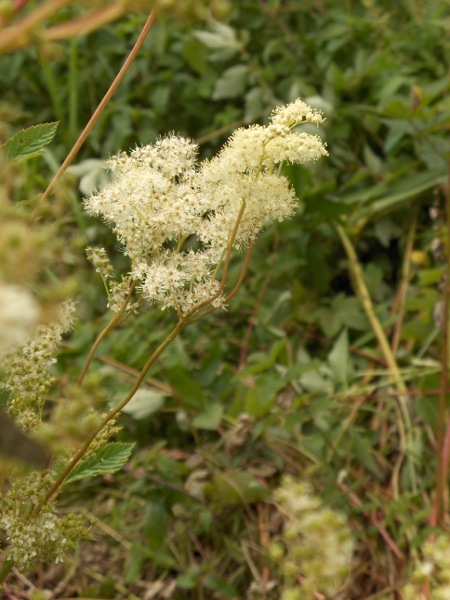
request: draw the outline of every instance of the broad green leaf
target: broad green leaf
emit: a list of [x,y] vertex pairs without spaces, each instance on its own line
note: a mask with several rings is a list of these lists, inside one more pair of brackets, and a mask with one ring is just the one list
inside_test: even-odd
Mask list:
[[207,61],[209,52],[207,47],[199,40],[192,38],[184,45],[183,50],[183,55],[186,60],[190,66],[194,70],[200,74],[204,74],[206,71],[208,66]]
[[180,575],[176,578],[177,586],[183,589],[191,589],[197,586],[199,577],[198,574],[198,567],[195,565],[191,565]]
[[352,206],[346,203],[327,199],[322,197],[317,198],[313,196],[305,198],[306,209],[308,216],[311,215],[317,222],[325,221],[332,222],[340,219],[346,215],[350,214],[353,210]]
[[215,100],[234,98],[242,95],[245,89],[247,81],[247,77],[249,70],[246,65],[236,65],[224,71],[221,76],[217,81],[213,92],[212,99]]
[[111,443],[101,448],[93,457],[88,459],[77,465],[65,481],[65,483],[69,483],[91,477],[113,473],[119,470],[127,462],[130,457],[135,444],[133,443]]
[[245,96],[245,102],[244,123],[253,123],[259,119],[264,113],[264,95],[260,87],[254,87],[247,92]]
[[[396,208],[403,203],[411,201],[420,194],[434,187],[445,180],[446,176],[446,171],[439,169],[434,169],[423,172],[413,173],[398,182],[390,188],[383,185],[383,192],[382,197],[372,202],[363,209],[357,211],[352,218],[352,221],[363,219],[367,220],[376,215],[379,215],[388,210]],[[375,186],[373,196],[377,195]]]
[[248,392],[245,399],[245,411],[249,413],[251,417],[261,417],[269,412],[276,400],[276,395],[286,384],[279,376],[268,373],[259,377],[254,387],[249,388]]
[[346,328],[341,334],[337,340],[328,356],[328,362],[330,366],[332,375],[334,380],[343,384],[347,384],[349,365],[348,336]]
[[223,23],[213,22],[212,25],[213,32],[201,31],[198,30],[194,32],[194,36],[206,46],[213,51],[209,56],[209,60],[214,61],[227,60],[233,57],[240,49],[240,43],[236,36],[235,30]]
[[284,338],[271,346],[270,352],[256,352],[250,355],[248,361],[248,362],[253,364],[239,372],[239,379],[241,380],[245,379],[249,375],[258,373],[272,369],[280,354],[286,347],[286,342]]
[[128,414],[137,420],[144,419],[156,412],[164,405],[164,396],[152,390],[146,389],[139,389],[131,400],[122,410],[122,412]]
[[43,147],[51,142],[56,132],[58,124],[57,122],[37,125],[18,132],[4,143],[3,148],[6,152],[7,160],[11,161],[28,159],[39,155],[42,151]]
[[88,195],[94,190],[107,184],[110,178],[107,173],[105,161],[91,158],[92,159],[87,159],[75,165],[70,166],[67,171],[79,177],[79,189],[84,195]]
[[332,338],[338,333],[342,326],[342,321],[339,315],[338,315],[332,310],[326,307],[321,307],[316,311],[316,315],[322,330],[327,337]]
[[248,472],[239,470],[233,471],[231,470],[224,473],[216,474],[213,478],[212,483],[216,498],[220,502],[224,504],[235,504],[255,502],[265,499],[269,493],[269,489],[259,483],[255,477]]
[[199,429],[211,430],[215,430],[219,427],[224,410],[222,405],[218,403],[213,403],[208,406],[205,411],[204,411],[192,419],[192,425]]
[[187,370],[180,366],[177,366],[166,370],[171,384],[176,391],[183,405],[187,408],[192,408],[195,410],[202,410],[206,405],[206,399],[203,390],[193,379],[191,374]]
[[155,551],[159,549],[162,545],[166,536],[167,526],[166,512],[163,503],[159,501],[148,501],[144,508],[141,527],[144,534],[146,536],[149,547]]
[[366,331],[369,327],[369,322],[363,310],[360,300],[353,296],[347,296],[343,294],[339,294],[332,300],[331,310],[339,319],[342,324],[349,329],[360,331]]

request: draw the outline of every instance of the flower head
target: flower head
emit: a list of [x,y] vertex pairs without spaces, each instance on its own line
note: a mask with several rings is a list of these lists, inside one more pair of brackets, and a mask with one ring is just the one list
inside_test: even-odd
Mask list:
[[[216,276],[229,248],[243,249],[254,242],[259,232],[275,221],[281,221],[293,215],[296,206],[295,195],[286,178],[279,174],[282,162],[300,163],[315,160],[328,153],[319,137],[303,132],[292,132],[293,128],[304,122],[320,123],[323,119],[321,113],[298,101],[274,110],[269,126],[254,125],[236,130],[216,157],[196,166],[197,147],[190,140],[172,135],[158,140],[155,144],[137,148],[128,154],[122,152],[107,162],[115,177],[111,183],[85,200],[85,207],[89,214],[102,217],[113,229],[132,263],[131,276],[147,300],[159,303],[162,308],[173,307],[181,316],[210,301],[215,306],[225,306]],[[126,300],[129,281],[125,278],[122,282],[110,284],[111,294],[115,299],[109,305],[117,311]],[[184,248],[187,239],[194,241],[195,250]]]

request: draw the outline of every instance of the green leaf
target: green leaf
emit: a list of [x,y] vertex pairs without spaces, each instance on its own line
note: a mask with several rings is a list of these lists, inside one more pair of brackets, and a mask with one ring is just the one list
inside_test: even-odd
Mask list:
[[65,481],[65,483],[68,483],[100,475],[113,473],[121,469],[130,457],[135,444],[133,443],[111,443],[101,448],[93,457],[86,460],[81,463],[73,470]]
[[142,576],[144,564],[146,556],[142,551],[137,545],[133,544],[127,560],[125,574],[125,583],[129,584],[133,583],[137,580]]
[[139,389],[131,400],[122,410],[122,412],[130,415],[137,420],[144,419],[156,412],[164,405],[164,396],[152,390],[144,389]]
[[203,582],[204,586],[208,589],[215,591],[223,598],[238,598],[238,591],[236,587],[223,578],[216,574],[211,573],[204,577]]
[[269,489],[265,486],[261,485],[253,475],[245,471],[238,470],[234,471],[230,470],[224,473],[216,474],[213,478],[212,483],[216,498],[220,502],[224,504],[237,504],[245,502],[255,502],[265,499],[269,493]]
[[206,404],[206,399],[202,389],[192,377],[192,375],[188,371],[179,365],[169,369],[168,368],[167,373],[171,384],[176,391],[183,405],[187,408],[191,408],[195,410],[200,410],[204,408]]
[[227,60],[233,57],[240,50],[240,44],[236,36],[235,30],[223,23],[212,21],[212,27],[215,32],[200,31],[198,30],[193,33],[195,37],[211,50],[216,50],[210,54],[208,59],[212,61]]
[[6,156],[8,161],[21,160],[28,159],[37,156],[41,153],[44,146],[51,142],[56,132],[58,124],[56,121],[52,123],[40,124],[18,132],[6,141],[2,148],[6,151]]
[[165,539],[167,530],[167,525],[166,512],[161,501],[148,501],[145,505],[143,513],[142,524],[142,530],[147,539],[148,544],[151,549],[156,551],[161,547]]
[[198,585],[198,568],[194,565],[187,568],[182,574],[177,577],[176,581],[179,588],[184,589],[192,589]]
[[219,427],[224,410],[222,405],[218,403],[213,403],[208,406],[206,410],[198,415],[192,419],[192,425],[199,429],[211,430],[215,430]]
[[261,417],[269,412],[276,400],[276,395],[286,384],[278,375],[264,374],[258,378],[258,380],[255,386],[249,389],[245,399],[245,411],[249,413],[251,417]]
[[234,98],[242,95],[245,89],[247,81],[247,76],[249,71],[247,65],[236,65],[224,71],[221,77],[217,81],[213,92],[212,99],[215,100]]
[[191,68],[200,74],[204,74],[206,71],[208,66],[207,61],[209,52],[207,47],[201,42],[195,39],[191,39],[183,46],[183,55],[186,60]]
[[348,336],[346,328],[339,337],[328,356],[328,360],[334,380],[338,382],[346,384],[348,377],[349,365]]
[[376,476],[380,476],[380,472],[376,463],[372,455],[372,450],[371,445],[368,439],[360,435],[354,430],[352,432],[352,437],[354,442],[355,456],[357,460]]

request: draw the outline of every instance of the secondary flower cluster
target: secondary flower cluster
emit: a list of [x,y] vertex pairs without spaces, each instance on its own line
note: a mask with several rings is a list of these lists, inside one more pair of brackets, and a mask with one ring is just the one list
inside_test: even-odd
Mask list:
[[6,374],[5,383],[11,394],[8,406],[8,411],[12,416],[17,424],[24,429],[34,428],[40,421],[40,413],[50,387],[54,380],[49,371],[49,366],[57,361],[54,357],[63,333],[69,330],[72,324],[72,314],[75,310],[73,302],[66,302],[59,320],[50,324],[38,326],[25,344],[18,350],[2,356],[2,367]]
[[[354,544],[350,531],[343,516],[323,505],[320,499],[312,494],[308,485],[303,482],[297,482],[288,476],[283,479],[282,486],[275,491],[275,500],[286,518],[283,532],[279,541],[275,541],[271,548],[272,557],[280,563],[287,583],[280,600],[309,600],[317,597],[316,593],[334,594],[349,574]],[[301,588],[296,582],[298,574],[304,578]]]
[[216,277],[230,247],[238,249],[248,247],[261,230],[276,220],[280,221],[292,215],[296,206],[295,195],[286,178],[280,175],[281,164],[286,161],[299,163],[316,160],[327,153],[319,137],[291,130],[306,121],[317,124],[323,121],[322,115],[299,100],[274,111],[267,127],[257,125],[237,130],[219,154],[212,160],[196,165],[197,146],[190,140],[172,135],[147,146],[135,148],[130,154],[122,153],[110,159],[108,165],[115,177],[111,183],[85,200],[85,208],[90,215],[102,217],[113,229],[132,263],[131,275],[118,286],[109,285],[109,306],[118,311],[126,296],[127,282],[136,281],[146,299],[160,304],[163,308],[173,307],[181,317],[212,297],[216,307],[225,303]]
[[425,600],[424,590],[428,590],[431,600],[447,600],[450,596],[450,537],[446,534],[441,534],[432,540],[428,540],[422,545],[421,550],[423,558],[416,567],[413,573],[410,582],[402,589],[404,600]]
[[0,524],[5,531],[8,542],[6,553],[7,560],[12,560],[17,568],[22,571],[27,571],[41,562],[48,560],[62,561],[67,551],[74,548],[75,540],[86,534],[81,515],[70,514],[60,518],[53,513],[54,506],[49,502],[35,518],[29,520],[29,513],[32,508],[44,499],[45,494],[52,481],[50,474],[33,472],[26,477],[13,482],[7,494],[0,502]]

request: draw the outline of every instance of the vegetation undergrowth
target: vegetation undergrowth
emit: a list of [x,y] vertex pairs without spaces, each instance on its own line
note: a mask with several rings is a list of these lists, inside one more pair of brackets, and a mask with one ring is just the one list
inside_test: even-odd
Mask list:
[[[81,26],[88,7],[71,5],[42,17],[36,7],[16,7],[2,18],[0,74],[3,153],[0,242],[2,372],[1,425],[3,593],[53,597],[313,599],[436,599],[449,597],[448,472],[450,425],[448,410],[448,237],[450,213],[447,2],[441,1],[334,3],[253,0],[240,4],[214,2],[215,19],[197,21],[209,12],[205,2],[191,15],[188,3],[174,3],[184,14],[162,14],[163,2],[150,17],[120,13],[111,2],[95,14],[96,29],[85,36]],[[27,27],[27,15],[45,28],[28,37],[11,36],[11,26]],[[292,217],[294,190],[302,205]],[[124,62],[127,69],[110,89]]]

